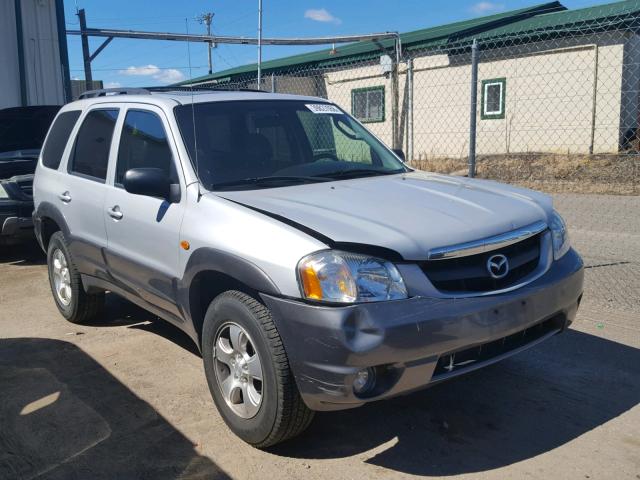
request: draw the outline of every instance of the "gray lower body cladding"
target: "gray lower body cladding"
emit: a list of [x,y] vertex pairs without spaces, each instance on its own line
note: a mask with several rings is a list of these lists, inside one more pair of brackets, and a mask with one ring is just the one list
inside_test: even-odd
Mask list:
[[[485,297],[442,299],[416,297],[405,300],[364,304],[341,307],[315,305],[263,294],[263,299],[274,315],[299,389],[306,404],[313,410],[337,410],[356,407],[367,402],[406,393],[500,360],[534,345],[566,328],[575,317],[583,288],[583,266],[580,257],[572,249],[539,279],[515,291]],[[377,384],[366,394],[356,395],[352,386],[356,373],[364,367],[374,367]]]

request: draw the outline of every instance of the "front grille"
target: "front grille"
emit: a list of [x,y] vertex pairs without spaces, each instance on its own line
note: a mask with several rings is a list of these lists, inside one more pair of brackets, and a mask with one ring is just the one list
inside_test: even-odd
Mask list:
[[466,370],[474,369],[484,364],[491,363],[491,360],[531,343],[552,332],[557,332],[565,326],[565,316],[560,314],[514,334],[483,344],[459,351],[441,355],[434,371],[431,381],[435,381],[440,378],[450,376],[454,373],[462,373]]
[[[519,242],[493,251],[468,256],[422,262],[420,266],[436,289],[445,292],[486,292],[510,287],[534,271],[538,267],[540,256],[540,245],[542,232]],[[496,279],[491,276],[487,268],[487,262],[490,257],[497,254],[503,254],[509,261],[509,273],[501,279]]]

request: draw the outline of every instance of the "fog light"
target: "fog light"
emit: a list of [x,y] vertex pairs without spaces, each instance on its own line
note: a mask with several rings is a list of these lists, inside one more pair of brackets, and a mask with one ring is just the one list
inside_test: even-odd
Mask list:
[[375,371],[371,368],[365,368],[358,371],[353,381],[353,389],[356,394],[361,394],[366,392],[372,388],[375,382]]

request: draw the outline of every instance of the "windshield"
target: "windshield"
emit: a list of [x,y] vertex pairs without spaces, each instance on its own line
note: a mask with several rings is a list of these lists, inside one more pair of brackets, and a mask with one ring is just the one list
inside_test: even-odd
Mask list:
[[237,101],[202,103],[175,107],[176,118],[186,147],[203,185],[210,190],[228,190],[265,188],[350,178],[400,173],[408,170],[401,161],[356,121],[332,104],[300,101]]

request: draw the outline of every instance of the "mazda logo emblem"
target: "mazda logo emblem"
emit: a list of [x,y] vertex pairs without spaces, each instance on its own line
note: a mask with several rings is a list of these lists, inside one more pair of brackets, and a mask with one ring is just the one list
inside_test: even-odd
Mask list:
[[501,254],[496,254],[488,258],[486,266],[489,274],[492,278],[496,279],[500,279],[505,277],[509,272],[509,264],[508,260],[506,256]]

